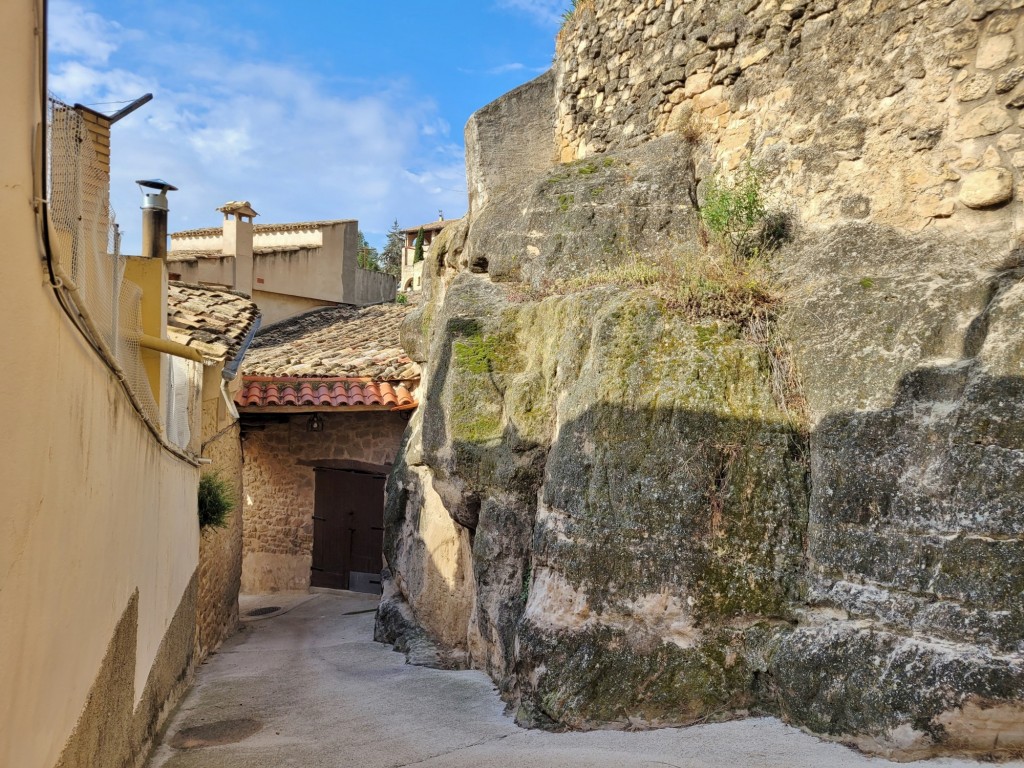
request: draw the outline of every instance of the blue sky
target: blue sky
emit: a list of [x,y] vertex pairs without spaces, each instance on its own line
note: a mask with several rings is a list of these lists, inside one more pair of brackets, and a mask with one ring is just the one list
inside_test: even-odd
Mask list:
[[60,98],[110,112],[149,91],[155,99],[114,126],[112,140],[112,198],[128,252],[138,251],[140,197],[133,179],[161,177],[181,188],[171,196],[171,231],[219,224],[215,208],[229,200],[249,199],[265,223],[356,217],[370,242],[380,246],[393,219],[408,227],[435,219],[440,208],[448,219],[463,215],[466,207],[463,128],[471,113],[510,89],[533,78],[550,66],[561,15],[571,0],[501,0],[369,3],[352,0],[248,0],[244,3],[180,0],[50,0],[50,89]]

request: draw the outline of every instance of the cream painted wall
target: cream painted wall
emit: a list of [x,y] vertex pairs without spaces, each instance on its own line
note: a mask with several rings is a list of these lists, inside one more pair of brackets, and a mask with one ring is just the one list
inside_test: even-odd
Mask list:
[[162,449],[138,417],[114,377],[63,314],[45,280],[33,210],[32,146],[42,114],[34,28],[43,4],[36,2],[0,2],[0,101],[6,108],[0,124],[0,224],[4,278],[0,283],[3,358],[19,381],[1,401],[5,460],[0,466],[0,617],[0,765],[22,768],[48,768],[56,762],[81,713],[116,625],[136,588],[139,592],[139,624],[134,695],[138,701],[160,643],[197,566],[196,489],[198,470]]
[[252,297],[259,307],[262,317],[262,328],[271,324],[323,306],[332,306],[334,302],[289,295],[255,291]]

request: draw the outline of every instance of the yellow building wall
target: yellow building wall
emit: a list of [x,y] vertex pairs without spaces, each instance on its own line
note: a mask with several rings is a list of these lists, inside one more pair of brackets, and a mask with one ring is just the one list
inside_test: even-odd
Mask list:
[[[34,31],[43,4],[38,1],[0,3],[0,100],[5,106],[0,128],[0,229],[4,279],[0,283],[0,351],[9,368],[8,393],[1,401],[5,453],[0,472],[0,686],[0,766],[47,768],[56,765],[115,765],[123,753],[138,752],[190,668],[199,535],[196,514],[197,469],[161,448],[131,406],[115,378],[64,315],[45,279],[34,218],[32,152],[42,114],[38,49]],[[188,649],[181,648],[182,631],[187,629]]]

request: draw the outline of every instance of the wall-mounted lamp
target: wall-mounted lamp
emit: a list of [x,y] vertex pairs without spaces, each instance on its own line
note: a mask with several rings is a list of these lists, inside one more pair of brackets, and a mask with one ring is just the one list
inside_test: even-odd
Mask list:
[[314,413],[309,419],[307,423],[307,431],[314,432],[322,432],[324,428],[324,420],[320,413]]

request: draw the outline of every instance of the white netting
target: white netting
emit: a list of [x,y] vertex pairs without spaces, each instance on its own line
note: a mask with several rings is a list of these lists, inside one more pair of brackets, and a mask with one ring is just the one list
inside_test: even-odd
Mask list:
[[179,357],[170,357],[167,370],[166,431],[168,440],[182,449],[188,449],[193,439],[193,427],[199,423],[201,404],[202,364]]
[[[181,425],[180,418],[198,418],[193,405],[172,410],[174,422],[162,419],[141,357],[141,288],[125,278],[125,260],[120,251],[119,235],[109,200],[109,133],[98,121],[89,123],[79,111],[51,97],[49,102],[48,191],[49,236],[54,270],[62,285],[66,301],[81,316],[83,329],[125,381],[139,407],[153,425],[167,424],[167,434],[180,438],[170,441],[185,449],[189,444],[192,422]],[[175,376],[167,394],[168,409],[165,417],[172,413],[171,402],[198,402],[201,373]]]

